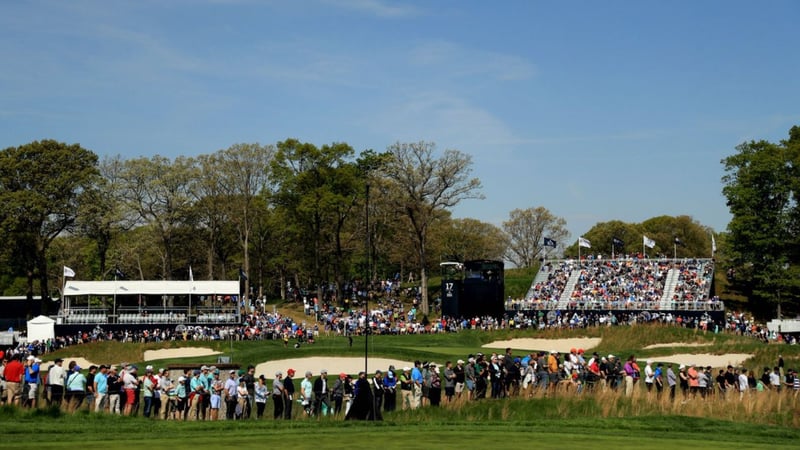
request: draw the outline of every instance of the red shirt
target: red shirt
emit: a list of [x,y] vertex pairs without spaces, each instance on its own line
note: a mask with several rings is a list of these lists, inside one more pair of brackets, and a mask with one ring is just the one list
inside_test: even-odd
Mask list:
[[7,382],[21,383],[24,372],[24,366],[16,359],[9,362],[5,367],[4,376]]

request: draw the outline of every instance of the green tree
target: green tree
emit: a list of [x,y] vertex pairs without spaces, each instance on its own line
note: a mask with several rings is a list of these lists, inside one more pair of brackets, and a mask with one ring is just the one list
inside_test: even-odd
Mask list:
[[492,224],[471,218],[442,220],[432,231],[433,239],[440,242],[440,255],[459,255],[465,260],[478,260],[482,259],[497,260],[503,260],[507,245],[506,236],[500,228]]
[[0,152],[0,224],[3,233],[13,246],[23,252],[15,259],[22,264],[19,268],[28,279],[28,298],[32,299],[34,292],[34,279],[38,279],[40,294],[43,299],[49,299],[47,252],[53,240],[63,233],[73,231],[76,221],[80,194],[90,188],[98,175],[96,155],[78,144],[67,144],[51,140],[42,140],[16,147],[9,147]]
[[424,315],[429,313],[427,278],[428,252],[427,245],[429,229],[441,211],[450,209],[465,199],[484,198],[479,192],[482,183],[476,178],[470,178],[472,161],[472,157],[454,149],[446,150],[439,159],[434,156],[435,144],[426,142],[416,143],[395,143],[387,149],[391,156],[383,171],[391,186],[392,198],[396,211],[405,219],[407,230],[412,236],[420,273],[422,297],[421,308]]
[[333,276],[337,281],[337,289],[341,286],[344,270],[345,253],[349,253],[353,250],[343,238],[348,221],[351,217],[363,184],[357,179],[358,170],[352,159],[355,151],[346,143],[336,143],[319,147],[293,139],[288,139],[277,144],[277,152],[272,163],[272,179],[276,186],[274,201],[277,206],[285,209],[286,217],[291,217],[301,240],[295,244],[311,251],[306,256],[312,268],[312,281],[321,297],[321,283],[327,280],[329,274],[327,269],[332,268]]
[[723,189],[732,218],[728,226],[727,250],[730,261],[737,274],[735,282],[740,291],[749,294],[752,309],[761,316],[771,315],[775,309],[780,316],[782,304],[788,304],[793,311],[797,311],[798,247],[798,201],[800,170],[800,129],[796,126],[789,131],[789,139],[776,144],[764,140],[745,142],[736,147],[736,153],[722,160],[724,166]]
[[564,241],[569,238],[569,233],[566,229],[566,220],[552,214],[549,210],[541,206],[536,208],[518,209],[511,211],[509,219],[503,223],[503,229],[508,237],[508,248],[506,254],[506,258],[520,268],[530,268],[539,260],[540,256],[546,249],[543,244],[544,237],[552,239],[563,246]]
[[182,227],[193,226],[193,199],[197,197],[191,192],[199,172],[194,160],[189,158],[179,157],[172,161],[167,158],[157,155],[150,158],[139,158],[125,161],[124,166],[119,175],[123,198],[127,207],[136,217],[138,225],[147,227],[155,233],[160,243],[161,263],[160,278],[172,280],[176,250],[176,234]]

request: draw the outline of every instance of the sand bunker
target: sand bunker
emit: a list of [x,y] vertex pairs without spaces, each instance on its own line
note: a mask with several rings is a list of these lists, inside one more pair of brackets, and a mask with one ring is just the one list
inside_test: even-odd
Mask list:
[[[331,377],[335,378],[340,373],[355,374],[365,369],[364,358],[348,357],[309,357],[305,358],[286,359],[266,362],[256,365],[256,375],[265,375],[268,379],[272,379],[277,371],[281,371],[285,375],[288,369],[292,367],[296,372],[295,379],[301,379],[308,369],[317,377],[322,369],[326,369]],[[404,366],[413,367],[413,362],[382,358],[368,358],[368,373],[374,374],[377,369],[385,373],[390,365],[395,365],[397,376]]]
[[[62,368],[67,369],[71,361],[75,361],[77,365],[83,369],[87,369],[91,366],[94,365],[99,367],[100,364],[95,363],[88,360],[82,357],[63,357],[63,361]],[[54,364],[53,361],[46,361],[41,364],[41,369],[49,368]]]
[[148,350],[144,352],[144,361],[148,361],[175,358],[182,358],[217,355],[222,353],[208,348],[187,347],[183,348],[166,349],[154,350]]
[[711,366],[714,368],[726,367],[727,365],[740,366],[746,360],[754,356],[750,354],[729,354],[717,355],[705,353],[706,354],[677,354],[666,356],[658,356],[647,358],[661,362],[669,362],[675,364],[684,364],[688,366],[692,364],[699,366]]
[[700,347],[712,345],[714,344],[710,343],[684,343],[674,342],[672,343],[662,343],[650,345],[642,348],[645,349],[643,350],[660,348],[679,347]]
[[569,353],[572,348],[588,350],[597,346],[601,342],[601,338],[582,338],[560,339],[545,339],[523,338],[493,342],[482,347],[486,348],[499,349],[504,349],[509,347],[515,349],[531,350],[550,351],[555,350],[562,353]]

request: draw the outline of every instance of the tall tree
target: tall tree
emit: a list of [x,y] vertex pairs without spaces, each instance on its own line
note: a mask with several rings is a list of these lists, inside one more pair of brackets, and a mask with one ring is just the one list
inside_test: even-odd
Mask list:
[[435,232],[441,247],[441,254],[446,255],[459,255],[465,260],[478,260],[482,259],[493,260],[502,260],[507,250],[507,238],[501,229],[493,224],[470,218],[460,218],[449,220],[443,220],[440,227],[436,227]]
[[798,247],[798,204],[800,169],[800,129],[796,126],[790,130],[789,139],[777,144],[762,140],[746,142],[736,147],[737,153],[721,160],[726,172],[722,179],[724,185],[723,190],[732,218],[728,226],[729,235],[727,245],[731,262],[737,270],[736,281],[743,292],[749,293],[753,303],[753,309],[766,317],[776,310],[781,315],[782,302],[787,299],[793,310],[797,311],[797,288],[798,258],[800,251]]
[[48,249],[53,240],[63,232],[71,231],[75,224],[78,208],[78,200],[82,192],[91,186],[98,174],[96,154],[76,144],[67,144],[51,140],[42,140],[16,147],[10,147],[0,152],[0,224],[5,235],[27,252],[18,259],[26,265],[22,268],[28,280],[28,299],[33,300],[33,280],[38,278],[40,293],[43,299],[49,299],[47,256]]
[[126,161],[120,176],[123,192],[123,197],[128,207],[137,214],[140,225],[149,226],[159,239],[162,258],[161,277],[165,279],[173,279],[176,234],[179,229],[193,222],[192,209],[194,195],[190,192],[198,175],[198,170],[194,160],[180,156],[173,161],[157,155],[149,159],[139,158]]
[[413,239],[420,271],[422,298],[421,308],[424,315],[429,313],[427,268],[428,262],[427,243],[429,230],[438,213],[453,207],[465,199],[484,198],[480,193],[481,183],[478,178],[470,178],[472,161],[471,156],[454,149],[446,150],[439,159],[434,156],[435,144],[426,142],[416,143],[396,143],[387,148],[391,156],[383,170],[393,189],[395,207],[405,220]]
[[[224,150],[217,152],[212,160],[221,192],[226,200],[229,220],[235,225],[242,254],[242,268],[246,274],[250,274],[250,240],[256,219],[255,211],[259,209],[256,203],[265,199],[260,196],[268,187],[270,165],[276,150],[271,146],[264,146],[257,143],[250,144],[236,144]],[[246,277],[244,281],[245,296],[249,294],[251,277]]]
[[355,164],[351,161],[354,151],[349,145],[342,143],[327,144],[319,148],[309,143],[302,143],[295,139],[288,139],[277,144],[278,150],[272,164],[273,181],[277,186],[274,198],[277,205],[286,209],[288,216],[292,217],[303,240],[298,245],[311,244],[309,257],[313,271],[313,282],[317,285],[318,295],[321,295],[321,283],[326,281],[326,269],[332,264],[334,276],[337,280],[337,289],[341,287],[344,252],[342,234],[345,230],[344,224],[352,215],[357,198],[361,190]]
[[508,237],[508,248],[505,257],[520,268],[532,267],[538,260],[545,249],[544,244],[544,238],[554,239],[560,245],[569,237],[569,233],[566,229],[566,220],[556,216],[542,206],[534,208],[518,209],[511,211],[509,219],[502,224],[504,230]]
[[130,229],[135,220],[123,206],[122,199],[122,192],[119,178],[123,163],[120,156],[102,158],[98,167],[100,175],[91,186],[83,191],[80,197],[77,221],[79,233],[93,241],[96,247],[96,253],[98,260],[98,274],[102,279],[109,270],[107,266],[107,257],[114,237],[124,230]]

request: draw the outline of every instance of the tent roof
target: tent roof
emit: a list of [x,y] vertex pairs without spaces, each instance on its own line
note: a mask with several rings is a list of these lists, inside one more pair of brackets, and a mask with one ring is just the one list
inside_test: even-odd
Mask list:
[[221,281],[213,280],[209,281],[161,280],[129,280],[107,281],[75,281],[71,280],[66,283],[63,296],[108,295],[186,295],[239,295],[240,285],[238,281]]
[[47,316],[42,315],[38,315],[40,316],[35,317],[28,321],[26,322],[29,324],[54,324],[55,320]]

